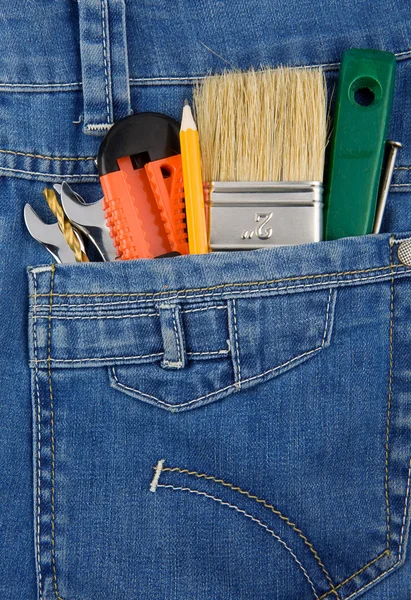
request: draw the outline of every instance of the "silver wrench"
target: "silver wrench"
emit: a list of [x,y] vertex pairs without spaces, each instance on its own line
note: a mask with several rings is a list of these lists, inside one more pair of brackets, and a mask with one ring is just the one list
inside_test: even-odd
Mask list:
[[92,204],[86,204],[82,198],[78,194],[74,192],[65,181],[61,184],[55,184],[53,187],[60,196],[62,206],[67,217],[74,226],[86,236],[95,247],[104,261],[113,261],[117,258],[117,253],[112,240],[108,226],[106,225],[104,213],[102,205],[102,199]]
[[[37,214],[33,209],[30,204],[26,204],[24,208],[24,217],[26,226],[32,237],[44,246],[58,263],[71,263],[75,262],[74,254],[68,245],[59,227],[57,222],[50,224],[45,223]],[[79,242],[82,251],[85,253],[84,242],[80,232],[73,226],[73,230]]]

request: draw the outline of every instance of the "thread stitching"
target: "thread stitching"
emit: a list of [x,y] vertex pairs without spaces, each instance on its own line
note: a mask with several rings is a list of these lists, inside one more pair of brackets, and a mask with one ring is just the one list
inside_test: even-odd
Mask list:
[[166,402],[156,397],[141,391],[136,388],[130,387],[120,382],[117,377],[116,372],[114,367],[111,368],[113,377],[119,387],[137,393],[142,396],[150,398],[154,400],[158,403],[168,407],[178,407],[187,406],[231,389],[236,391],[238,388],[238,383],[242,384],[259,379],[272,372],[279,370],[304,357],[315,353],[322,349],[322,345],[318,347],[303,353],[279,365],[260,374],[245,379],[234,384],[229,385],[207,394],[191,400],[187,402],[175,404]]
[[54,362],[58,363],[60,362],[69,363],[73,363],[87,361],[93,361],[116,360],[130,360],[147,358],[152,357],[161,356],[165,353],[160,352],[158,353],[154,353],[142,355],[130,356],[101,357],[97,357],[73,359],[59,359],[51,358],[45,359],[40,359],[37,361],[38,363],[49,362]]
[[[339,277],[347,275],[356,275],[362,273],[366,273],[385,270],[391,270],[393,265],[390,265],[359,270],[336,272],[302,276],[297,276],[267,280],[261,280],[245,282],[235,282],[200,288],[187,288],[182,291],[186,292],[197,291],[202,291],[218,289],[229,287],[235,287],[279,283],[286,281],[301,281],[309,279],[319,279],[325,277],[331,277],[335,276]],[[149,293],[140,292],[134,293],[100,293],[84,294],[76,293],[54,294],[55,297],[94,297],[117,296],[149,296],[164,295],[181,292],[181,290],[175,289],[161,292]],[[43,294],[38,294],[38,297],[49,295],[45,293]]]
[[110,101],[108,85],[108,67],[107,58],[106,35],[106,25],[105,4],[105,0],[101,0],[101,10],[103,42],[103,58],[105,78],[105,96],[106,102],[107,122],[110,123]]
[[[389,569],[381,574],[373,580],[364,586],[357,590],[352,594],[344,600],[348,600],[359,592],[369,587],[378,581],[378,580],[387,575],[392,571],[399,565],[400,565],[403,559],[403,552],[402,545],[401,545],[399,554],[402,556],[402,559],[395,562],[393,566]],[[405,524],[407,516],[408,506],[407,496],[409,495],[410,479],[410,470],[408,475],[407,488],[404,506],[404,510],[402,522],[405,529]],[[402,540],[401,544],[405,539],[406,538],[401,536]],[[410,468],[411,470],[411,460],[410,462]],[[387,550],[384,552],[388,552]]]
[[49,160],[56,161],[93,161],[93,164],[96,157],[57,157],[51,156],[32,153],[28,153],[19,151],[15,151],[3,149],[0,149],[0,153],[5,154],[9,154],[18,156],[22,156]]
[[[233,300],[233,310],[236,350],[237,358],[236,363],[238,371],[238,379],[234,385],[235,389],[240,389],[241,385],[255,378],[262,377],[270,372],[285,366],[299,358],[317,351],[324,347],[325,341],[327,336],[329,321],[330,308],[332,296],[332,290],[331,288],[327,301],[325,323],[322,337],[322,341],[320,346],[297,356],[284,363],[255,376],[241,380],[239,360],[239,350],[237,338],[237,329],[235,315],[235,308]],[[54,359],[49,356],[48,360],[54,362],[59,362],[70,363],[88,361],[119,360],[129,360],[141,358],[146,358],[154,356],[161,356],[165,353],[155,353],[131,357],[96,357],[76,359]],[[123,387],[131,391],[134,391],[151,398],[167,406],[183,406],[188,403],[174,404],[169,404],[153,396],[131,387],[126,386],[118,380],[113,367],[113,375],[118,385]],[[181,362],[181,350],[173,311],[173,327],[177,338],[178,358],[178,362]],[[230,385],[209,394],[190,401],[189,403],[201,400],[225,390],[234,387]],[[214,351],[206,352],[206,354],[223,353],[222,349],[221,351]],[[45,359],[36,359],[35,363],[45,362]]]
[[[51,173],[37,172],[19,169],[11,168],[0,166],[0,171],[3,171],[19,173],[30,175],[35,175],[47,177],[51,177],[56,178],[56,176],[60,177],[62,176],[55,173]],[[97,174],[66,174],[63,176],[65,180],[73,178],[77,180],[88,178],[93,178],[93,181],[97,180],[98,176]],[[47,296],[47,294],[42,294],[38,296]]]
[[[71,319],[101,319],[114,318],[118,319],[125,318],[129,318],[152,317],[159,316],[158,312],[154,311],[147,313],[128,314],[114,315],[110,314],[106,315],[89,316],[85,316],[82,314],[71,316],[51,316],[52,319],[70,320]],[[191,309],[181,309],[183,314],[191,313],[214,310],[227,309],[227,306],[218,306],[216,305],[203,308]],[[74,308],[84,306],[92,306],[90,305],[65,305]],[[38,318],[48,319],[49,315],[38,315]],[[54,305],[54,310],[58,312],[58,310],[62,305]],[[46,308],[45,304],[39,305],[38,306]],[[97,305],[102,307],[102,304]]]
[[241,373],[240,358],[239,351],[238,332],[237,328],[236,307],[236,300],[231,301],[233,315],[234,337],[236,350],[235,355],[236,370],[238,389],[239,391],[241,388]]
[[[204,473],[200,473],[196,471],[191,471],[187,469],[182,469],[178,467],[163,467],[162,470],[172,472],[178,472],[182,474],[193,475],[199,478],[203,478],[207,480],[211,480],[245,496],[263,505],[276,515],[294,530],[307,546],[317,562],[324,574],[332,589],[326,594],[334,593],[335,587],[333,582],[328,572],[315,549],[303,532],[297,526],[294,522],[293,522],[279,510],[265,500],[229,482]],[[338,599],[339,597],[335,591],[335,595]]]
[[326,312],[325,322],[322,340],[321,346],[324,347],[326,340],[327,333],[328,329],[328,324],[330,308],[332,296],[332,288],[330,288],[328,297],[327,301]]
[[213,351],[209,351],[199,352],[201,351],[194,352],[190,352],[186,353],[190,356],[203,355],[227,355],[229,354],[229,350],[224,349],[224,350]]
[[259,525],[274,537],[278,542],[282,544],[291,555],[303,572],[304,575],[308,581],[313,592],[315,599],[320,600],[314,586],[306,570],[298,558],[292,550],[286,543],[286,542],[264,523],[257,518],[243,510],[237,506],[230,503],[226,502],[221,499],[201,491],[181,486],[175,486],[168,484],[162,484],[158,483],[156,487],[168,488],[179,491],[185,491],[209,498],[219,503],[223,506],[226,506],[233,509]]
[[[39,372],[38,365],[36,365],[35,372],[35,382],[37,402],[37,474],[36,505],[36,538],[37,556],[39,587],[39,600],[42,600],[43,596],[43,588],[41,562],[41,550],[40,546],[41,524],[40,518],[41,512],[41,422],[40,424],[41,414],[40,392],[39,385]],[[34,318],[33,327],[34,351],[36,359],[38,355],[37,328],[37,323],[36,318]],[[35,300],[34,309],[34,315],[36,315],[36,303],[37,281],[37,276],[34,271],[33,276],[34,288],[35,292],[34,296]]]
[[404,559],[403,550],[405,548],[403,545],[405,538],[405,534],[404,536],[405,531],[408,509],[408,502],[410,493],[411,471],[411,460],[410,460],[408,472],[406,491],[402,523],[400,538],[400,544],[398,558],[400,562]]
[[[367,568],[379,560],[384,556],[387,555],[387,549],[385,549],[382,553],[373,559],[353,574],[335,586],[336,591],[346,583],[362,572]],[[323,600],[326,597],[330,595],[331,591],[331,590],[320,596],[319,600]]]
[[[55,448],[54,425],[54,401],[52,385],[51,360],[51,319],[48,328],[47,340],[48,354],[48,376],[50,403],[51,425],[51,484],[52,488],[51,495],[51,507],[52,511],[51,518],[51,556],[53,572],[53,587],[57,600],[62,600],[58,591],[55,555]],[[52,312],[54,281],[55,266],[53,262],[51,270],[49,300],[50,316]]]
[[[54,307],[79,307],[92,306],[96,307],[105,306],[112,306],[120,304],[150,303],[157,297],[165,294],[176,293],[177,295],[166,298],[171,301],[183,297],[187,299],[197,299],[198,295],[188,296],[185,292],[201,292],[209,290],[214,290],[218,288],[230,288],[235,287],[278,283],[288,279],[283,279],[257,282],[237,283],[225,284],[203,288],[196,288],[181,290],[174,290],[165,292],[145,293],[124,293],[72,294],[54,294],[54,297],[128,297],[145,296],[146,299],[131,301],[123,301],[108,303],[66,304],[58,304]],[[354,278],[343,281],[338,279],[310,284],[303,284],[295,286],[291,286],[264,288],[258,288],[254,290],[244,290],[234,293],[241,294],[259,293],[268,291],[274,292],[316,287],[321,287],[333,285],[340,287],[344,285],[348,285],[353,282],[392,278],[392,270],[400,275],[411,273],[411,269],[404,268],[403,265],[395,265],[362,271],[357,272],[377,271],[390,269],[391,273],[384,273],[367,277]],[[318,278],[335,276],[340,277],[349,274],[356,274],[353,272],[344,272],[296,278],[288,278],[295,280],[309,278]],[[212,294],[201,294],[202,299],[218,294]],[[38,294],[38,297],[45,297],[49,294]],[[48,305],[42,304],[38,304],[39,307]],[[403,241],[409,238],[405,238],[400,241]]]
[[[391,410],[393,370],[393,323],[394,301],[394,276],[392,272],[390,291],[390,310],[389,333],[389,376],[387,402],[386,436],[385,445],[385,492],[386,514],[387,529],[386,536],[386,547],[388,551],[388,555],[390,555],[390,522],[389,487],[389,440],[390,432]],[[393,245],[390,243],[390,263],[392,266],[392,249]]]
[[182,364],[182,356],[179,337],[179,333],[177,329],[176,317],[175,313],[175,309],[171,309],[172,315],[173,325],[173,329],[174,329],[177,347],[177,363]]
[[[133,360],[143,358],[154,357],[158,357],[163,356],[164,352],[159,352],[161,353],[156,353],[143,355],[133,356],[107,357],[96,358],[96,357],[89,358],[71,359],[60,359],[50,358],[50,362],[62,362],[66,363],[88,361],[121,360]],[[206,356],[223,355],[228,355],[230,350],[224,349],[221,350],[213,351],[199,351],[187,352],[187,356],[193,356],[202,355]],[[47,359],[34,359],[33,364],[46,362],[49,360]]]
[[165,459],[161,459],[161,461],[160,459],[155,467],[154,466],[155,472],[153,478],[150,484],[150,488],[149,488],[151,492],[155,492],[157,487],[160,475],[164,465]]

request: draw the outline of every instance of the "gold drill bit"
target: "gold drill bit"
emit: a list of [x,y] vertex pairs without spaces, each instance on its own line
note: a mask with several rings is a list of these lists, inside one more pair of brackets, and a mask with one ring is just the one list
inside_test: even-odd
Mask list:
[[60,230],[61,230],[68,245],[74,254],[76,262],[89,262],[87,255],[82,250],[78,238],[77,238],[70,222],[65,215],[63,209],[58,200],[54,190],[46,187],[43,191],[44,196],[50,209],[56,217]]

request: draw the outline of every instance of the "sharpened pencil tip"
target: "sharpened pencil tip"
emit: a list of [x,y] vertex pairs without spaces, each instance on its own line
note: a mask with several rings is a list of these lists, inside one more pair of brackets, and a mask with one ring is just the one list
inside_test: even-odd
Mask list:
[[189,102],[187,98],[184,100],[184,106],[190,105],[189,104]]

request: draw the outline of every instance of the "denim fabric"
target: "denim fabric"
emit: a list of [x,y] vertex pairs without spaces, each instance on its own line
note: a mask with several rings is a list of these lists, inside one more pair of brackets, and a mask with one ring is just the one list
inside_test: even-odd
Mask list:
[[[411,235],[411,9],[407,0],[364,2],[250,2],[138,0],[38,0],[24,4],[0,0],[0,290],[0,385],[0,598],[6,600],[299,600],[364,597],[368,600],[408,600],[411,596],[411,558],[407,545],[410,515],[411,403],[411,261],[398,251]],[[206,73],[265,64],[323,65],[332,90],[343,50],[350,46],[373,47],[396,52],[398,68],[390,138],[403,142],[381,234],[287,248],[138,261],[52,266],[48,253],[27,234],[21,214],[26,201],[45,219],[52,220],[41,194],[43,187],[65,179],[90,202],[101,196],[94,160],[106,125],[131,111],[154,110],[179,118],[184,97],[191,97],[191,85]]]

